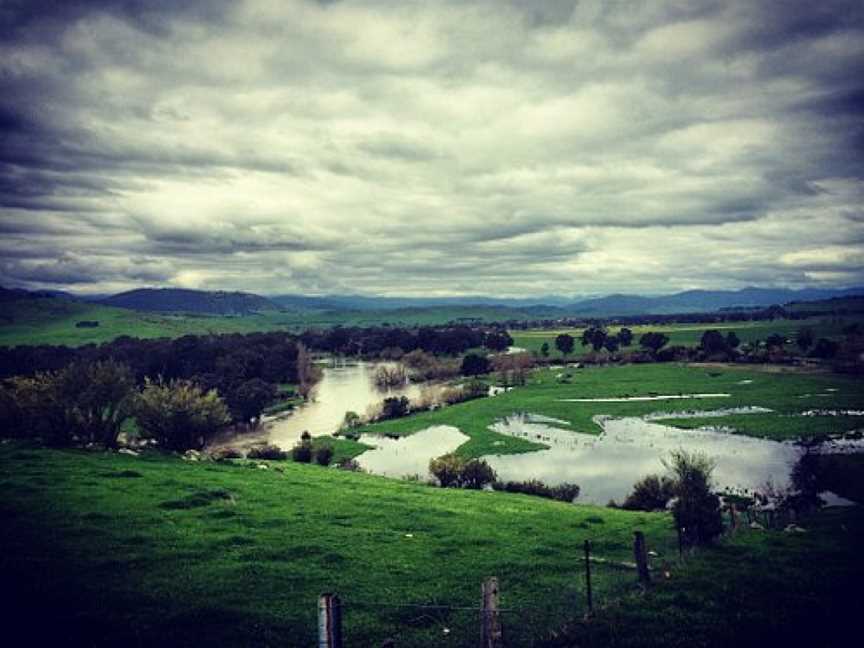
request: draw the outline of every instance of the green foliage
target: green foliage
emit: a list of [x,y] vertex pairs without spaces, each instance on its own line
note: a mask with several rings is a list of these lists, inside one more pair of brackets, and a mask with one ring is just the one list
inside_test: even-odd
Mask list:
[[493,489],[501,491],[531,495],[566,502],[573,502],[578,496],[581,489],[577,484],[567,482],[554,486],[549,486],[540,480],[534,479],[523,481],[517,481],[497,482],[493,483]]
[[590,345],[595,352],[601,350],[606,343],[608,336],[607,330],[603,327],[591,326],[584,331],[581,337],[581,343],[583,347]]
[[315,450],[315,460],[318,465],[323,466],[329,466],[333,459],[334,451],[332,447],[328,445],[322,445]]
[[115,445],[122,425],[129,416],[135,383],[128,366],[109,360],[94,363],[74,362],[57,373],[41,373],[31,377],[18,377],[11,380],[0,396],[0,412],[5,428],[15,436],[32,436],[54,445],[68,444],[74,441],[99,443],[111,448]]
[[311,463],[313,456],[313,450],[310,442],[301,440],[298,444],[296,444],[292,450],[291,457],[295,463]]
[[286,460],[289,454],[277,446],[270,444],[253,447],[247,454],[247,458],[261,460]]
[[392,397],[385,398],[382,404],[382,410],[380,416],[381,420],[395,419],[403,417],[409,413],[410,407],[410,402],[408,398],[404,396]]
[[229,410],[214,389],[206,392],[190,381],[178,380],[167,383],[161,380],[153,381],[148,379],[142,391],[135,399],[133,409],[137,424],[143,435],[156,439],[163,448],[174,450],[199,449],[203,447],[207,439],[230,422]]
[[479,354],[469,353],[464,356],[462,362],[460,371],[462,375],[469,376],[475,376],[487,373],[491,370],[491,365],[487,357]]
[[701,452],[689,452],[683,449],[671,451],[669,460],[664,460],[664,464],[673,475],[676,498],[672,510],[677,527],[684,530],[685,538],[693,544],[706,544],[711,542],[723,532],[719,497],[712,492],[712,474],[716,465],[711,458]]
[[544,341],[540,347],[540,351],[541,355],[545,358],[549,356],[550,352],[550,348],[549,343]]
[[647,332],[641,336],[639,342],[640,346],[649,350],[654,353],[656,353],[669,342],[670,338],[666,334],[657,332]]
[[252,378],[243,382],[236,388],[231,391],[228,403],[235,420],[246,422],[253,421],[257,423],[265,409],[274,401],[277,395],[277,390],[276,386],[259,378]]
[[657,511],[665,510],[668,503],[676,494],[675,481],[668,476],[646,475],[634,485],[633,490],[622,503],[621,508],[628,510]]
[[440,486],[446,488],[457,487],[472,489],[481,489],[496,480],[496,474],[486,461],[481,459],[472,459],[466,460],[454,454],[449,454],[430,460],[429,471],[438,481]]
[[566,356],[573,352],[575,341],[571,335],[564,333],[556,336],[555,341],[555,347],[562,355]]

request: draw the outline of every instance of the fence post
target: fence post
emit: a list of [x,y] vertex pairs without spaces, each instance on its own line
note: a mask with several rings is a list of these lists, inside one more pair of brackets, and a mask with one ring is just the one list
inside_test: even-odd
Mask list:
[[337,594],[325,593],[319,596],[318,603],[318,648],[342,648],[342,631],[341,602]]
[[491,577],[482,583],[481,626],[481,648],[504,648],[503,631],[499,614],[499,589],[497,577]]
[[648,561],[646,544],[643,532],[639,531],[634,531],[634,554],[637,567],[639,582],[644,586],[650,585],[650,576],[648,568]]
[[735,503],[734,502],[730,504],[731,529],[732,533],[738,530],[738,517]]
[[584,543],[585,563],[585,568],[586,590],[588,614],[593,614],[593,603],[591,578],[590,555],[591,541],[586,539]]

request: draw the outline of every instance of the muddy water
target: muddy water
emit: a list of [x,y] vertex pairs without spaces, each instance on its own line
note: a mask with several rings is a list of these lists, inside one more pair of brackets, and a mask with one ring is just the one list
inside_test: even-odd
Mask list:
[[371,473],[399,478],[417,476],[424,481],[430,477],[428,467],[430,460],[453,451],[470,439],[456,428],[451,426],[442,425],[428,428],[407,437],[393,439],[376,435],[361,435],[360,442],[374,447],[359,456],[357,460],[361,467]]
[[[641,418],[596,417],[595,421],[604,429],[600,436],[579,433],[526,415],[507,417],[491,427],[499,433],[528,439],[546,444],[550,449],[518,455],[500,455],[485,457],[503,480],[539,479],[551,485],[567,481],[578,483],[581,487],[580,501],[601,504],[613,499],[620,501],[630,492],[635,481],[647,474],[665,472],[661,460],[672,450],[683,448],[687,450],[704,452],[716,460],[715,481],[720,491],[727,488],[745,491],[757,489],[770,480],[777,486],[787,486],[790,469],[803,451],[795,445],[725,433],[710,429],[682,430]],[[701,413],[715,416],[722,415],[723,411]]]
[[268,422],[267,430],[270,442],[287,449],[295,445],[303,431],[308,430],[312,436],[331,435],[338,429],[348,411],[353,411],[363,416],[369,408],[392,396],[405,396],[417,399],[422,389],[417,385],[408,385],[403,388],[382,391],[375,386],[372,379],[378,363],[353,362],[349,363],[335,361],[323,368],[323,378],[316,386],[311,400],[298,407],[288,415]]

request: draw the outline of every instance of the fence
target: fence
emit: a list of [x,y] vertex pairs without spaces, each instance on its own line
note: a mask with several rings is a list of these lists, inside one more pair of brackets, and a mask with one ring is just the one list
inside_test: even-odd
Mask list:
[[[643,532],[635,531],[631,562],[594,555],[592,541],[585,540],[581,552],[581,578],[575,574],[570,606],[564,609],[544,604],[507,606],[502,604],[502,584],[493,576],[481,582],[478,601],[473,605],[425,604],[372,601],[340,596],[336,593],[325,593],[318,598],[318,648],[341,648],[352,643],[344,639],[343,625],[349,609],[370,609],[382,613],[395,612],[396,617],[410,624],[424,623],[434,628],[427,634],[430,645],[459,645],[478,645],[484,648],[502,648],[506,645],[523,645],[530,642],[529,635],[541,628],[554,628],[574,616],[590,616],[594,610],[629,591],[649,586],[659,566],[651,564],[652,555],[658,555],[656,551],[650,550]],[[381,640],[378,645],[396,648],[404,645],[397,636]]]
[[[569,586],[555,592],[554,600],[517,600],[507,596],[506,585],[493,576],[481,582],[476,601],[422,603],[373,600],[341,596],[336,593],[321,594],[318,603],[318,647],[323,648],[340,648],[344,645],[375,645],[397,648],[416,645],[501,647],[528,645],[575,619],[587,619],[597,610],[620,600],[629,593],[643,591],[655,581],[669,578],[696,549],[687,530],[682,528],[667,534],[656,534],[649,539],[640,531],[634,531],[631,553],[625,556],[602,544],[600,552],[592,541],[586,539],[574,554],[574,571],[569,575]],[[731,504],[722,511],[724,535],[731,535],[738,529],[755,525],[766,528],[778,528],[794,520],[794,514],[749,509],[739,511]],[[362,642],[355,643],[345,638],[349,632],[354,638],[363,633],[353,632],[352,628],[368,627],[372,618],[387,620],[393,636],[370,643],[366,634]]]

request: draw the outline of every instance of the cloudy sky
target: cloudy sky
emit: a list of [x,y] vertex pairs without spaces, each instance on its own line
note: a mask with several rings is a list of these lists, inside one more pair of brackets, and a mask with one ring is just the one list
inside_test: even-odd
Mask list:
[[309,0],[157,1],[0,0],[0,285],[99,292],[158,285],[280,293],[372,293],[393,295],[662,293],[691,288],[864,285],[864,2],[842,1],[610,2],[587,0],[313,1]]

